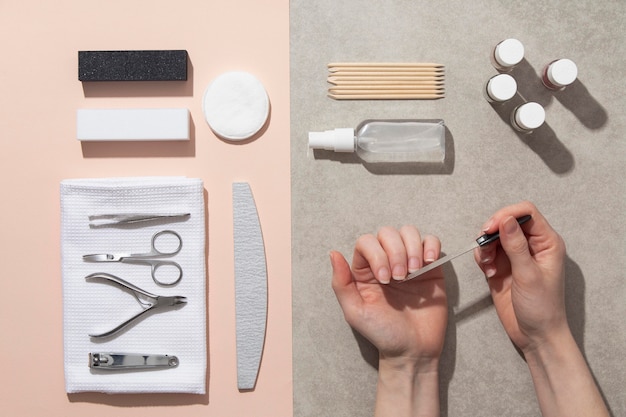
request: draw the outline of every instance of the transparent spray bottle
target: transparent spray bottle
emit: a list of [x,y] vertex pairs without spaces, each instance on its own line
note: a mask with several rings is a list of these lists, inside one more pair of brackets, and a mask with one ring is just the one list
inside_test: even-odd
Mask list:
[[355,152],[364,161],[368,163],[409,163],[413,162],[432,163],[442,163],[445,158],[445,126],[443,120],[428,121],[412,120],[365,120],[355,128],[341,128],[320,132],[309,132],[309,148],[314,149],[321,149],[339,152]]

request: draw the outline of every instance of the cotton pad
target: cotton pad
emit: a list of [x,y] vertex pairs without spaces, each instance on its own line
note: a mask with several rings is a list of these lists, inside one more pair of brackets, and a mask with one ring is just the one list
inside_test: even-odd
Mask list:
[[203,111],[207,122],[216,135],[228,140],[238,141],[248,139],[258,133],[266,123],[269,113],[269,98],[263,85],[256,77],[249,73],[241,71],[223,73],[210,84],[205,92],[203,100]]

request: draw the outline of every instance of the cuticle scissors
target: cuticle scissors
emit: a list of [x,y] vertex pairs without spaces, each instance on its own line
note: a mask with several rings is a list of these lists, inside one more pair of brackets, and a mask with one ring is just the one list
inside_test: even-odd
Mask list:
[[[93,254],[83,256],[83,260],[89,262],[120,262],[134,264],[141,264],[151,266],[151,276],[155,283],[161,286],[171,286],[175,285],[182,279],[183,271],[181,267],[177,262],[158,259],[165,257],[170,257],[174,256],[180,252],[182,248],[182,239],[177,232],[170,230],[163,230],[153,234],[151,242],[151,250],[145,253],[141,253]],[[164,251],[158,249],[156,243],[159,238],[165,235],[170,235],[175,237],[178,241],[178,246],[172,251]],[[173,281],[167,282],[162,281],[157,278],[157,270],[164,266],[170,266],[178,270],[178,276]]]

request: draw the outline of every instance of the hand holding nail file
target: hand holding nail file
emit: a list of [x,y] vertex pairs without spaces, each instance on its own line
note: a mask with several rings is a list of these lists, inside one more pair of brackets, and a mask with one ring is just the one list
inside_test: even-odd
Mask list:
[[[474,249],[491,243],[499,239],[499,231],[491,234],[485,234],[476,239],[469,248],[457,253],[445,256],[434,262],[408,275],[405,279],[399,282],[406,282],[428,272]],[[531,219],[530,215],[519,217],[517,220],[520,225],[525,223]]]

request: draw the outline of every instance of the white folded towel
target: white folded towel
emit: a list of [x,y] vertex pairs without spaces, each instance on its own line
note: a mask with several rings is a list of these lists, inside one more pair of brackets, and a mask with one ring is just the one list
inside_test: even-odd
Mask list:
[[[201,180],[181,177],[140,177],[134,178],[86,179],[64,180],[61,184],[61,243],[64,317],[64,347],[66,391],[70,393],[90,391],[113,393],[205,393],[207,360],[206,341],[205,217],[203,184]],[[152,236],[157,232],[165,229],[173,230],[181,236],[183,243],[181,251],[173,257],[164,259],[176,261],[184,269],[183,277],[178,284],[170,287],[159,286],[152,280],[150,266],[111,262],[92,263],[83,261],[82,255],[98,253],[143,253],[149,251]],[[97,272],[113,274],[153,294],[167,296],[185,296],[188,302],[176,308],[161,310],[144,318],[116,337],[100,340],[90,338],[88,334],[101,333],[111,329],[143,309],[131,294],[115,286],[85,280],[85,276]],[[94,371],[87,366],[89,352],[109,352],[175,355],[180,360],[177,368],[132,372]],[[121,227],[89,228],[89,215],[151,213],[155,214],[190,213],[188,218],[178,221],[149,222]]]

